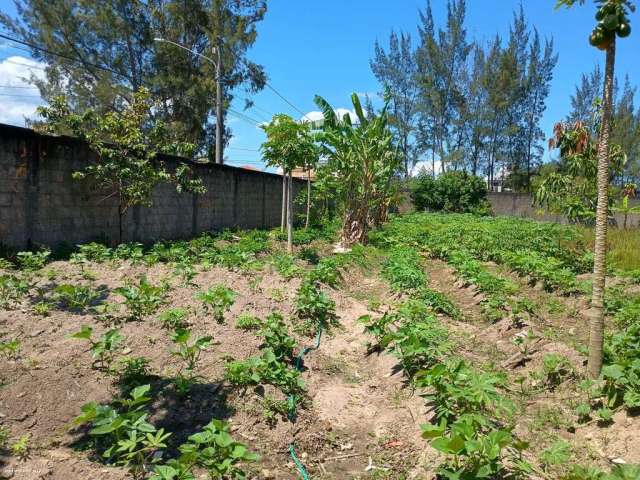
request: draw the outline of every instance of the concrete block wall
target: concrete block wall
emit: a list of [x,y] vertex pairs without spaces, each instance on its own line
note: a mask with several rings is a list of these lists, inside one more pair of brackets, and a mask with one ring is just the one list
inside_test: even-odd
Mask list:
[[[86,145],[76,139],[43,135],[28,129],[0,124],[0,243],[16,248],[25,248],[32,245],[46,245],[54,247],[63,243],[74,245],[104,237],[113,242],[117,241],[119,228],[117,198],[108,198],[88,181],[73,180],[72,173],[81,170],[95,158]],[[178,193],[172,185],[160,185],[154,193],[152,207],[134,206],[127,212],[123,221],[123,241],[151,242],[162,239],[188,238],[206,231],[216,231],[226,228],[265,228],[277,226],[280,222],[282,176],[223,165],[191,164],[194,170],[202,179],[208,191],[202,195]],[[186,160],[173,157],[162,157],[169,169]],[[304,187],[304,181],[294,180],[295,195]]]
[[[533,205],[533,200],[532,195],[528,193],[497,192],[488,192],[488,199],[492,207],[493,213],[498,216],[512,216],[536,219],[542,221],[547,221],[565,224],[569,223],[568,219],[563,215],[558,215],[549,213],[538,207]],[[640,228],[640,215],[634,214],[628,216],[627,223],[628,228]],[[616,213],[613,217],[616,225],[622,229],[624,222],[624,216]],[[631,201],[632,205],[640,203],[637,199]]]

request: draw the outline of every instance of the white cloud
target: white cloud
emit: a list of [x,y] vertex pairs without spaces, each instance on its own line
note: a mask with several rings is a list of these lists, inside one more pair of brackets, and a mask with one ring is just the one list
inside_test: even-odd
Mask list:
[[0,123],[4,123],[22,126],[25,124],[25,118],[34,118],[36,114],[36,108],[43,103],[36,88],[22,88],[26,87],[34,87],[27,81],[33,76],[37,78],[44,78],[44,64],[29,58],[20,56],[11,56],[0,61],[0,99],[2,106],[0,110]]
[[430,160],[424,160],[422,161],[418,161],[413,167],[410,172],[410,176],[416,176],[421,173],[433,174],[433,168],[435,165],[435,171],[437,176],[441,171],[441,164],[439,160],[436,160],[434,166]]
[[[354,110],[351,110],[343,108],[337,108],[334,110],[337,117],[341,120],[347,114],[349,115],[352,123],[357,123],[357,116]],[[324,119],[323,113],[319,111],[312,111],[305,114],[300,120],[313,122],[320,121]]]

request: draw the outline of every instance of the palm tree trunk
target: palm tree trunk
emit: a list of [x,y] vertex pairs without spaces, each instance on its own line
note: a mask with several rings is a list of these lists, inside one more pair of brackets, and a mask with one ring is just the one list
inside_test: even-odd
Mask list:
[[609,154],[610,125],[612,112],[615,59],[615,34],[611,43],[606,52],[606,63],[601,128],[598,146],[597,201],[595,235],[592,308],[592,315],[590,321],[589,355],[588,360],[588,372],[591,378],[597,378],[601,371],[603,359],[604,324],[604,301],[606,270],[606,239],[608,219]]
[[293,232],[293,194],[292,189],[293,185],[292,180],[292,173],[291,170],[288,174],[287,202],[287,249],[289,253],[293,252],[292,238]]

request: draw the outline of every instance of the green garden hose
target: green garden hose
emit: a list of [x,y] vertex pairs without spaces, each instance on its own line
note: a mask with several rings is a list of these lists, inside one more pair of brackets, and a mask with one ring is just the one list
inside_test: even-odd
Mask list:
[[[316,341],[315,346],[305,347],[296,358],[295,367],[299,372],[301,370],[303,357],[312,350],[316,350],[320,347],[322,332],[323,331],[322,326],[318,323]],[[289,452],[300,475],[303,480],[309,480],[310,478],[304,466],[296,456],[293,442],[289,444]],[[288,396],[289,414],[288,416],[290,421],[295,422],[296,418],[297,404],[297,396],[293,394]]]

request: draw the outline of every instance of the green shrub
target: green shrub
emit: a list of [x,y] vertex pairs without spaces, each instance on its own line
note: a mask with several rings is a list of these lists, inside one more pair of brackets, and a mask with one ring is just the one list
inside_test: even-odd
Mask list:
[[28,271],[35,271],[41,269],[47,262],[51,254],[50,250],[43,250],[35,252],[30,251],[18,252],[17,255],[17,262],[21,269]]
[[8,309],[17,307],[20,303],[25,295],[29,292],[30,287],[28,282],[14,275],[0,275],[0,308],[4,308]]
[[314,329],[321,329],[326,330],[338,324],[337,316],[335,313],[335,302],[329,298],[327,294],[322,291],[317,283],[310,281],[304,281],[299,288],[297,292],[296,303],[296,313],[299,319],[305,322],[304,329],[308,332]]
[[411,198],[417,210],[424,210],[463,213],[476,213],[484,215],[490,214],[491,208],[487,200],[487,190],[486,183],[482,178],[470,175],[465,172],[458,172],[452,171],[440,175],[434,179],[431,175],[422,174],[413,180],[411,187]]

